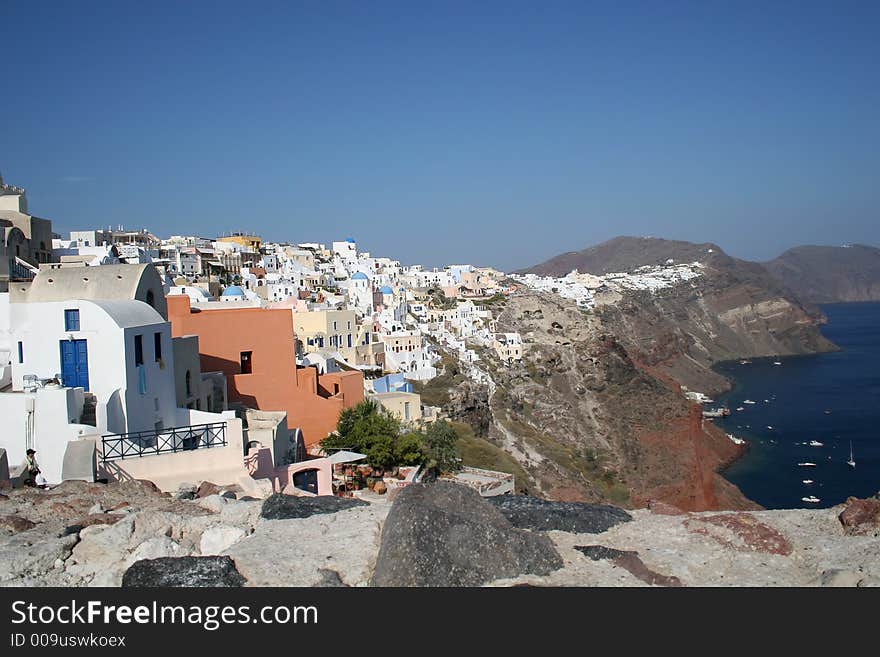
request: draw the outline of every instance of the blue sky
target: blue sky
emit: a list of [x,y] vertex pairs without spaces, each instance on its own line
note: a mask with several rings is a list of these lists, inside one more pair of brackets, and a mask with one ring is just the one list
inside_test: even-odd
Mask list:
[[32,2],[0,0],[4,92],[0,108],[0,170],[8,182],[28,188],[32,213],[52,219],[58,232],[115,224],[149,228],[161,235],[256,230],[269,239],[325,242],[351,236],[372,253],[433,265],[469,261],[512,269],[624,234],[716,242],[735,256],[765,260],[798,243],[880,243],[880,38],[880,3],[738,2],[270,2],[234,3]]

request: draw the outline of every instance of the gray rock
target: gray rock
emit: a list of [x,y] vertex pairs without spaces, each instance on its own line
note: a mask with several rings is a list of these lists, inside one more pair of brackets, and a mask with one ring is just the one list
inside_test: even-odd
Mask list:
[[330,514],[318,514],[310,517],[281,520],[260,520],[252,534],[233,545],[223,552],[234,559],[237,569],[248,581],[247,586],[299,587],[319,585],[327,580],[321,571],[327,569],[336,571],[344,583],[351,586],[368,586],[380,545],[381,524],[387,514],[389,505],[376,504],[353,508]]
[[207,528],[201,536],[199,550],[203,556],[214,555],[220,554],[239,541],[246,537],[246,532],[242,529],[238,527],[223,525]]
[[220,495],[225,498],[233,501],[237,499],[237,495],[232,491],[226,490],[228,491],[223,491]]
[[633,517],[622,509],[609,505],[574,502],[558,502],[543,500],[528,496],[517,496],[506,495],[489,498],[496,507],[515,527],[541,531],[556,530],[577,533],[601,533],[620,523],[631,521]]
[[247,581],[236,569],[234,561],[227,556],[190,557],[169,557],[137,561],[128,568],[123,575],[122,587],[240,587]]
[[335,570],[322,568],[318,571],[321,576],[321,580],[314,584],[315,587],[347,587],[348,585],[343,582],[339,573]]
[[380,549],[371,583],[375,586],[476,586],[498,579],[527,574],[545,575],[563,566],[562,559],[548,537],[514,528],[495,506],[488,503],[473,489],[453,483],[439,481],[431,484],[415,484],[402,489],[395,500],[382,531]]
[[196,485],[188,483],[181,483],[172,497],[176,500],[192,500],[198,497],[197,493],[198,489]]
[[73,535],[58,537],[37,536],[30,532],[15,534],[0,546],[0,582],[6,582],[28,576],[35,576],[55,569],[56,560],[66,560],[70,555],[73,547],[77,541],[77,537]]
[[207,510],[217,513],[221,511],[230,501],[218,494],[213,494],[206,497],[201,498],[197,501],[199,506]]
[[262,507],[261,516],[268,520],[278,520],[304,518],[319,514],[329,514],[359,506],[365,506],[370,504],[364,501],[352,498],[342,498],[330,496],[305,497],[276,494],[265,500]]
[[126,560],[126,566],[129,566],[138,561],[150,559],[151,560],[166,557],[171,557],[188,556],[182,550],[179,544],[164,535],[149,539],[138,545]]

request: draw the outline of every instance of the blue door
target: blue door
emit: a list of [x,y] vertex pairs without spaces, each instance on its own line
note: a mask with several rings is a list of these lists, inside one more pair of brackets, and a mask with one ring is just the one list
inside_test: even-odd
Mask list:
[[88,360],[87,341],[83,339],[77,340],[60,340],[62,379],[63,385],[67,387],[82,387],[85,391],[89,391]]

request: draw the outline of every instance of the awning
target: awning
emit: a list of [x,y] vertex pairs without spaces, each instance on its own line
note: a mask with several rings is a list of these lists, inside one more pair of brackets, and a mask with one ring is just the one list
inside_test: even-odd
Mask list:
[[333,464],[354,462],[366,458],[366,455],[350,451],[340,450],[329,457],[330,462]]

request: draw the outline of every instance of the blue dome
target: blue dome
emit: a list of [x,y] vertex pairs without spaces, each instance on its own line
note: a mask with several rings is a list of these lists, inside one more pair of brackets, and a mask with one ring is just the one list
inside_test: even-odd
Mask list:
[[360,272],[356,272],[356,273],[352,275],[351,279],[354,280],[367,280],[368,278],[364,273]]
[[355,243],[355,241],[353,238],[349,237],[344,240],[348,243]]
[[243,297],[245,296],[244,292],[241,287],[234,285],[225,288],[223,291],[221,296],[239,296]]
[[392,288],[386,285],[380,288],[380,292],[383,294],[393,294],[393,292]]

